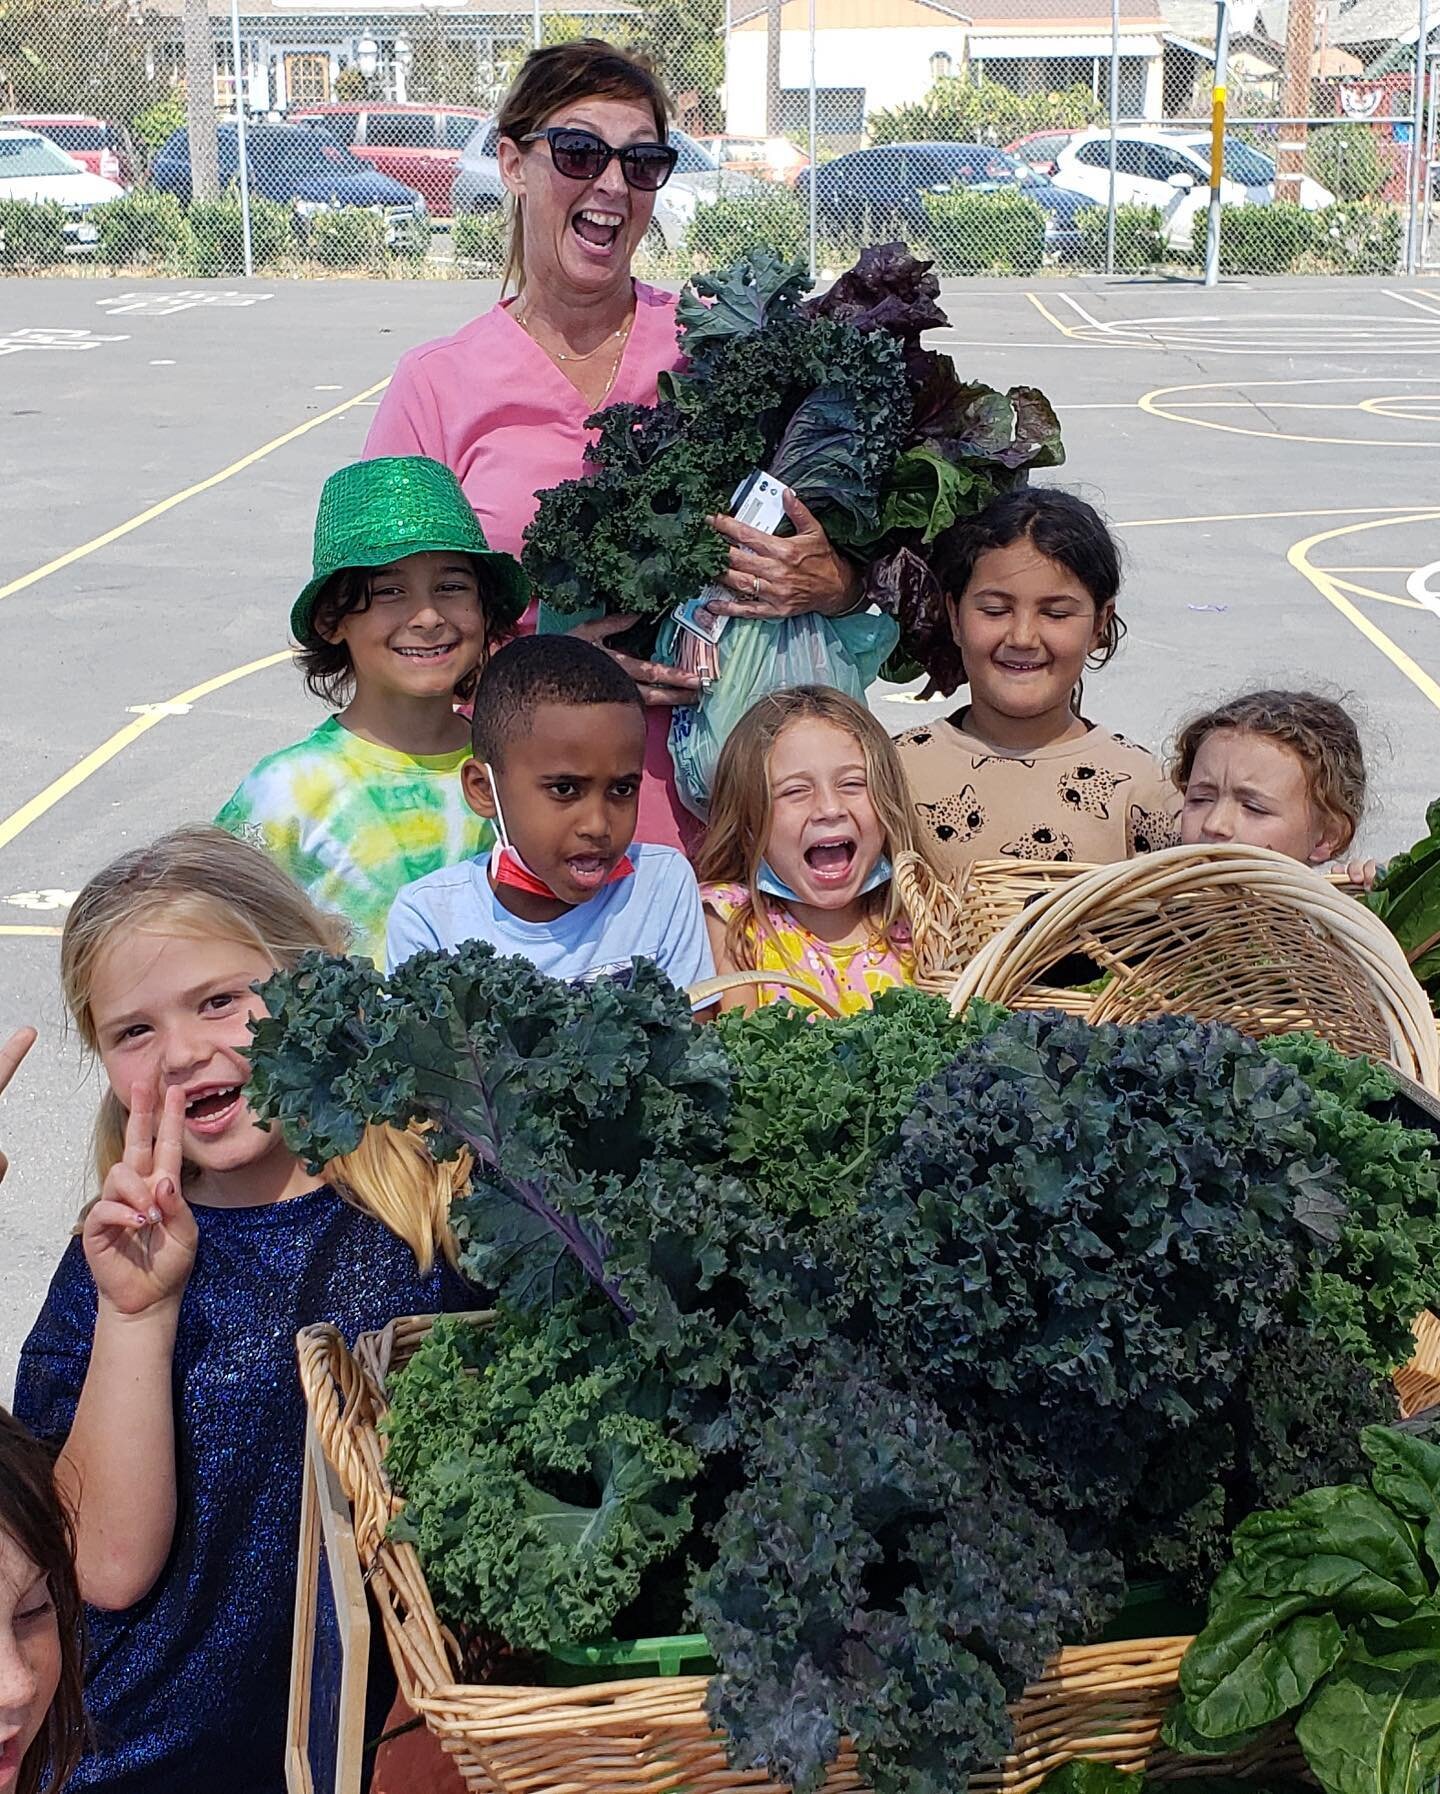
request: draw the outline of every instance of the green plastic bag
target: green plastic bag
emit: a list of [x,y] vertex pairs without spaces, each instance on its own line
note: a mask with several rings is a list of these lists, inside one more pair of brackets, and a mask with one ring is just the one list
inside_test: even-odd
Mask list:
[[[892,618],[872,610],[837,619],[810,614],[782,620],[732,618],[719,641],[720,672],[700,704],[674,709],[669,740],[679,794],[687,806],[703,820],[708,814],[716,762],[730,733],[749,707],[769,693],[808,684],[834,688],[862,703],[898,640],[899,630]],[[656,659],[674,664],[676,623],[667,618],[657,646]]]

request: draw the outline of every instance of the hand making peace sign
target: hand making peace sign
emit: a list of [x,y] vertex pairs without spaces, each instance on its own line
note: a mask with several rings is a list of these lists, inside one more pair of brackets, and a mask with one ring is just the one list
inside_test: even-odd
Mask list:
[[[29,1026],[16,1031],[0,1048],[0,1094],[4,1090],[37,1038],[36,1031]],[[8,1168],[8,1161],[4,1153],[0,1150],[0,1181],[2,1181]]]
[[135,1317],[167,1302],[179,1302],[193,1267],[198,1235],[194,1217],[181,1192],[185,1092],[179,1085],[167,1090],[157,1126],[154,1089],[137,1085],[132,1091],[123,1159],[107,1174],[101,1196],[86,1215],[82,1234],[85,1253],[100,1296],[121,1314]]

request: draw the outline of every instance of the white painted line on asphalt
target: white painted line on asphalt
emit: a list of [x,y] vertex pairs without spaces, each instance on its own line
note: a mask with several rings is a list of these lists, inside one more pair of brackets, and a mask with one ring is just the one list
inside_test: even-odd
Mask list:
[[1107,331],[1107,327],[1098,320],[1070,295],[1061,293],[1055,296],[1072,309],[1087,325],[1103,333]]
[[1431,589],[1430,581],[1440,576],[1440,559],[1415,570],[1406,580],[1406,591],[1409,596],[1433,614],[1440,618],[1440,593]]
[[1416,308],[1431,317],[1440,318],[1440,306],[1433,305],[1429,302],[1428,295],[1424,297],[1408,294],[1392,289],[1384,289],[1386,296]]
[[343,390],[341,386],[337,384],[324,384],[317,385],[312,389],[318,392],[331,392]]

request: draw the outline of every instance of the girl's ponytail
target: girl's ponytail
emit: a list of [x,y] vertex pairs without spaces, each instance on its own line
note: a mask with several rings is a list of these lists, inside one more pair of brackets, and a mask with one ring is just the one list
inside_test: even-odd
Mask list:
[[419,1127],[401,1130],[383,1126],[370,1126],[355,1151],[329,1162],[324,1171],[326,1179],[356,1207],[377,1220],[411,1248],[421,1274],[428,1273],[439,1252],[454,1266],[457,1261],[457,1247],[449,1219],[450,1205],[468,1186],[473,1161],[467,1152],[454,1161],[437,1162],[430,1153]]

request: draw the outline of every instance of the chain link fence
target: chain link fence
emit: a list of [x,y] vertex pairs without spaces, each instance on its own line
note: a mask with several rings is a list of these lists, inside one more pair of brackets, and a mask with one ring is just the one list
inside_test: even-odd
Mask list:
[[513,73],[533,45],[593,34],[647,54],[667,80],[676,104],[677,171],[658,198],[638,271],[665,280],[729,261],[757,240],[808,258],[819,273],[848,266],[860,244],[903,236],[954,275],[1200,270],[1212,196],[1212,94],[1228,96],[1217,232],[1220,274],[1394,273],[1439,265],[1440,0],[1390,0],[1259,0],[1222,8],[1208,0],[1111,0],[1108,25],[1089,0],[482,0],[390,0],[367,11],[325,0],[0,0],[0,268],[228,276],[494,277],[503,261],[504,213],[492,115]]

